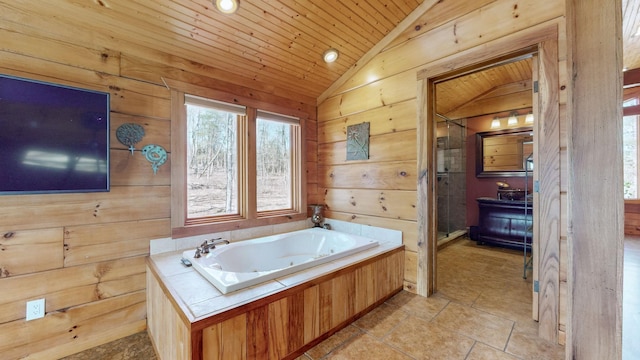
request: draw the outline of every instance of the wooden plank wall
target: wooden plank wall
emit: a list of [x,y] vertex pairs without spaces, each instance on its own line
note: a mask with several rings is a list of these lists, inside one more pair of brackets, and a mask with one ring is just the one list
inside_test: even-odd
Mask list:
[[568,230],[568,256],[573,267],[568,269],[567,310],[568,323],[566,359],[622,359],[622,299],[624,235],[623,181],[622,109],[623,63],[621,1],[598,0],[586,2],[566,1],[568,72],[571,76],[567,104],[569,141],[568,186],[570,191],[567,202],[571,220]]
[[640,200],[634,200],[625,200],[624,205],[624,235],[633,235],[635,236],[640,235]]
[[[496,43],[513,33],[556,23],[560,32],[559,55],[559,82],[563,87],[566,83],[564,1],[537,2],[530,0],[520,1],[516,4],[505,0],[466,2],[463,6],[455,2],[438,2],[422,18],[433,20],[424,26],[409,30],[350,78],[322,103],[318,107],[318,170],[320,192],[324,193],[324,201],[328,206],[327,217],[364,224],[378,224],[403,231],[403,240],[406,247],[405,290],[416,291],[418,260],[417,232],[419,220],[416,211],[417,185],[417,115],[416,102],[417,90],[416,73],[450,55],[476,48],[488,43]],[[346,126],[370,121],[370,159],[363,161],[346,161]],[[560,179],[566,176],[566,137],[564,109],[566,94],[560,93],[561,159]],[[561,251],[566,244],[566,183],[561,183],[560,195],[562,207],[560,235]],[[566,267],[566,257],[561,255],[561,266]],[[565,314],[561,314],[559,325],[564,326]],[[562,303],[567,301],[564,295],[556,294]]]
[[[161,77],[167,77],[262,100],[310,114],[306,135],[309,202],[318,202],[316,171],[316,106],[295,101],[296,96],[273,95],[266,90],[274,87],[257,85],[258,91],[242,85],[226,83],[215,78],[216,69],[186,59],[135,43],[135,33],[129,38],[117,38],[95,30],[88,21],[73,23],[58,21],[51,15],[51,4],[24,2],[2,2],[0,6],[0,73],[97,90],[111,93],[111,191],[107,193],[7,196],[0,197],[0,352],[2,359],[61,357],[146,329],[145,292],[145,258],[149,252],[149,240],[171,236],[170,219],[170,144],[170,92],[163,84]],[[149,164],[138,151],[133,156],[114,138],[118,125],[129,122],[143,125],[146,135],[137,148],[147,144],[159,144],[169,151],[169,160],[154,176]],[[25,322],[25,301],[39,298],[46,299],[46,317]]]

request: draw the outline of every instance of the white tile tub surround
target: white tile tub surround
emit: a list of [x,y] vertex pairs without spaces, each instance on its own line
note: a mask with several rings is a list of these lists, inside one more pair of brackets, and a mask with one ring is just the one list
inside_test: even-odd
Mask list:
[[299,221],[275,225],[270,225],[245,229],[221,232],[174,239],[168,238],[155,239],[150,241],[150,255],[153,255],[180,250],[194,249],[200,245],[205,240],[210,239],[221,238],[232,242],[281,233],[308,228],[307,219]]
[[[243,289],[238,290],[224,295],[192,267],[186,267],[179,261],[182,257],[182,251],[175,251],[151,256],[151,261],[156,267],[166,285],[175,290],[175,294],[185,306],[193,320],[201,319],[236,307],[261,298],[339,270],[359,261],[366,260],[397,248],[401,245],[401,235],[399,239],[391,239],[379,240],[379,246],[336,260],[274,279]],[[186,283],[191,285],[185,288]]]
[[370,238],[378,241],[381,243],[390,243],[400,245],[402,244],[402,231],[354,223],[331,219],[325,219],[324,224],[329,224],[332,230],[348,233]]
[[[309,219],[281,224],[264,226],[195,236],[175,239],[167,238],[156,239],[150,241],[150,255],[152,255],[180,250],[194,249],[202,243],[206,239],[220,238],[228,240],[232,242],[245,240],[288,232],[309,228],[313,226],[310,217]],[[402,231],[337,220],[326,218],[323,224],[329,224],[332,230],[371,238],[380,242],[389,242],[393,244],[402,245]]]

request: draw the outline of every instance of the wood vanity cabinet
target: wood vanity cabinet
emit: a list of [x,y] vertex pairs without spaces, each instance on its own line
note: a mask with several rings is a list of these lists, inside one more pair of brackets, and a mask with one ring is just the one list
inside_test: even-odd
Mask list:
[[501,200],[490,198],[477,198],[479,209],[479,221],[477,239],[478,244],[486,244],[499,246],[522,250],[526,234],[527,249],[531,249],[532,233],[530,229],[532,225],[532,211],[533,207],[531,202],[527,202],[525,211],[525,201]]

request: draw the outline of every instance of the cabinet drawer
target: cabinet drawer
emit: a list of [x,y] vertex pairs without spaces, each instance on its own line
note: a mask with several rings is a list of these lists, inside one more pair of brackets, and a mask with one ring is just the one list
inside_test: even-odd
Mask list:
[[511,219],[503,217],[487,216],[481,221],[480,226],[480,231],[482,234],[494,236],[504,236],[508,237],[511,231]]

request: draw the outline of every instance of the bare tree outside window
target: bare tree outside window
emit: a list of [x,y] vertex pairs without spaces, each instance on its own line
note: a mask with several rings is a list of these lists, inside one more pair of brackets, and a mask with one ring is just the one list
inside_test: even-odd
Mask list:
[[238,214],[238,123],[238,115],[234,113],[220,110],[196,106],[187,104],[187,210],[187,218],[192,218],[221,215]]
[[258,212],[273,210],[292,209],[292,169],[291,146],[291,124],[257,118],[256,166],[257,180],[257,208]]
[[[623,167],[624,171],[623,175],[624,179],[624,199],[638,199],[638,159],[639,149],[638,147],[639,141],[638,116],[625,116],[623,119]],[[637,99],[632,99],[624,102],[624,106],[628,106],[637,105]]]

